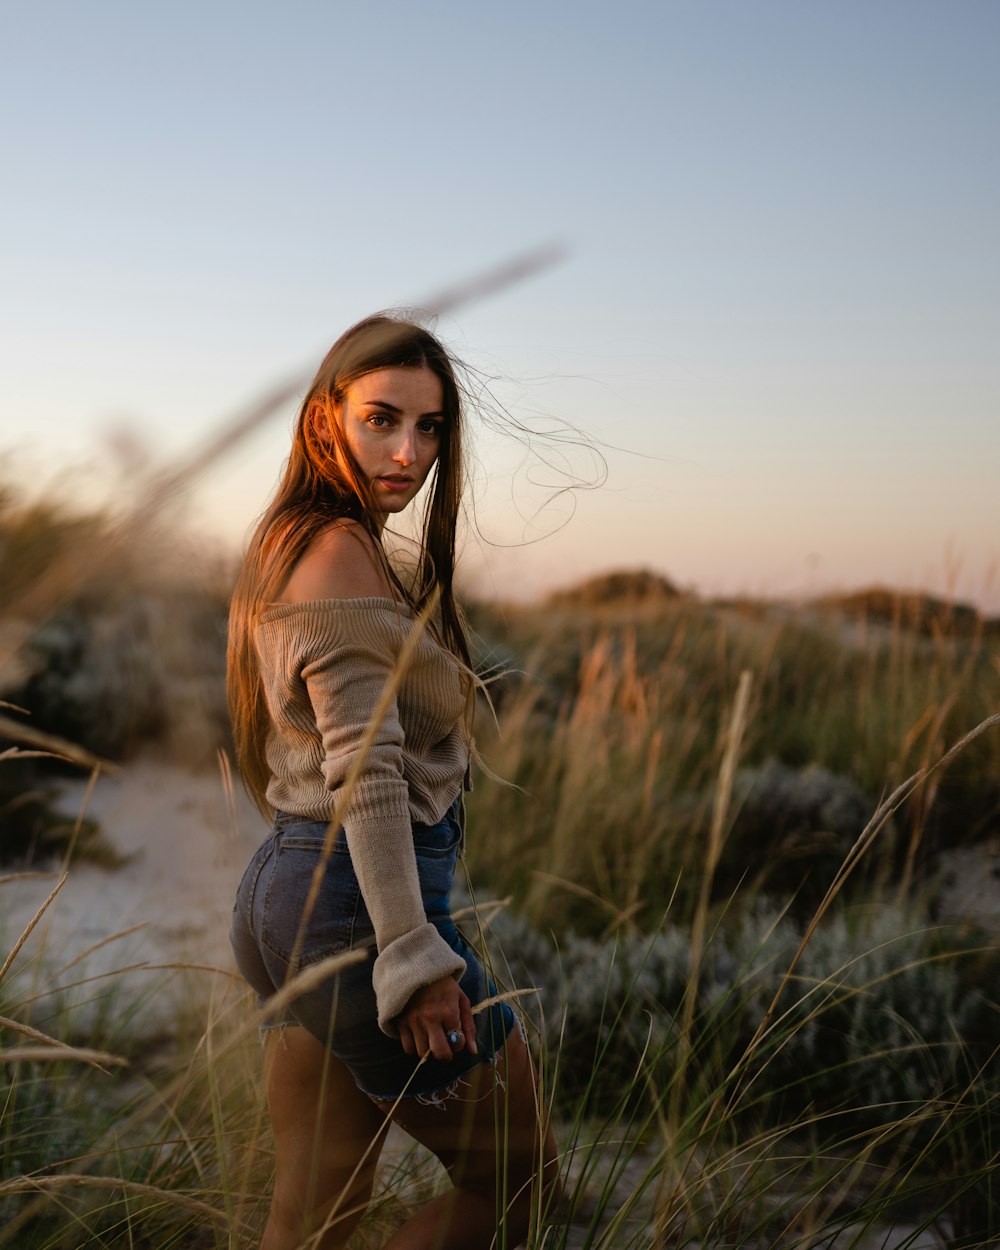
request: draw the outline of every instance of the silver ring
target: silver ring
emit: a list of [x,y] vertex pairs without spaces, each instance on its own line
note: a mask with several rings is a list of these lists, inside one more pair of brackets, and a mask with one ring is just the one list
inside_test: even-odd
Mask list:
[[453,1050],[457,1049],[464,1041],[464,1033],[460,1030],[451,1030],[446,1035],[447,1040]]

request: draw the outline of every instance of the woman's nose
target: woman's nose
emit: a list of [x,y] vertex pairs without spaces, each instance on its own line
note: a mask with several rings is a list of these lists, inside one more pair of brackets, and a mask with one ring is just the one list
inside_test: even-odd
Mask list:
[[394,457],[401,465],[410,465],[416,460],[415,449],[415,433],[411,430],[403,432]]

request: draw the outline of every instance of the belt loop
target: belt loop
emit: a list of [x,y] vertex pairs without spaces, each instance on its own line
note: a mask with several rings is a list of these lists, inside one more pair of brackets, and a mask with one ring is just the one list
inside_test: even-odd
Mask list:
[[464,859],[464,853],[466,838],[466,827],[467,817],[465,801],[465,796],[464,791],[459,794],[458,802],[459,808],[458,817],[461,831],[461,835],[459,845],[459,853]]

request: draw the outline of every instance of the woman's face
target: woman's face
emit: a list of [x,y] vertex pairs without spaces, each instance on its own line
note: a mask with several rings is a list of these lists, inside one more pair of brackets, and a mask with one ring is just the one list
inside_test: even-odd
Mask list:
[[377,508],[385,514],[402,512],[420,490],[438,456],[445,419],[442,382],[428,366],[389,367],[364,375],[348,385],[343,401],[336,410],[346,442],[362,473],[371,486]]

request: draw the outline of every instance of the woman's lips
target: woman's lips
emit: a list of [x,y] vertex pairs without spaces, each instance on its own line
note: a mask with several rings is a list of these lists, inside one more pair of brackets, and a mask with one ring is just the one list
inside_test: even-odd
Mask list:
[[412,485],[412,479],[408,477],[398,476],[383,476],[376,479],[386,490],[396,492],[401,492],[409,489]]

